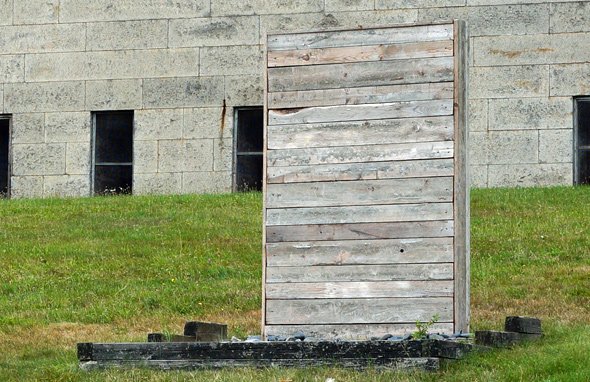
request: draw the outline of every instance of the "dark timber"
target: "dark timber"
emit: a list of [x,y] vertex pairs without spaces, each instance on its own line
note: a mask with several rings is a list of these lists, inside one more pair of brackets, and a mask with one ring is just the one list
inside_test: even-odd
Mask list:
[[460,342],[435,340],[413,340],[396,342],[389,341],[329,342],[216,342],[207,343],[191,342],[113,343],[78,343],[78,357],[82,368],[86,370],[113,367],[146,367],[164,369],[193,369],[226,367],[313,366],[331,365],[345,367],[362,368],[372,366],[394,368],[417,368],[435,371],[439,365],[439,359],[460,359],[475,348],[474,345]]

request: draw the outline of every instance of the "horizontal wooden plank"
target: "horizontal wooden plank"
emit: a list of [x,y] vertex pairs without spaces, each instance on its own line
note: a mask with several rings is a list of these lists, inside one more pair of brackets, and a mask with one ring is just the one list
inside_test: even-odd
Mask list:
[[295,166],[321,164],[376,162],[404,160],[433,159],[452,158],[454,151],[454,143],[450,141],[440,141],[438,142],[425,142],[398,144],[392,144],[357,146],[340,147],[293,149],[271,150],[267,150],[267,166]]
[[439,41],[428,41],[410,42],[397,44],[359,45],[361,46],[345,47],[319,48],[291,50],[273,51],[268,51],[268,67],[297,66],[356,62],[379,61],[419,58],[446,57],[453,55],[453,40],[441,40]]
[[266,245],[266,263],[267,267],[296,266],[341,265],[372,265],[403,263],[422,263],[453,262],[453,238],[426,238],[404,239],[376,240],[329,241],[319,242],[271,243]]
[[268,184],[266,195],[266,208],[309,207],[321,207],[359,205],[400,204],[405,203],[410,204],[440,202],[451,202],[453,197],[453,178],[449,177],[431,178],[387,179],[381,180],[329,182],[311,183]]
[[360,298],[386,298],[393,297],[404,298],[427,297],[453,297],[453,280],[447,281],[396,281],[374,282],[334,282],[312,283],[276,283],[267,284],[265,294],[267,299],[337,299]]
[[[267,285],[271,283],[295,283],[344,282],[393,281],[408,281],[453,280],[453,263],[436,263],[434,264],[411,264],[369,265],[304,266],[284,267],[267,267],[266,280]],[[297,298],[296,294],[290,298]]]
[[286,242],[298,242],[307,240],[314,241],[339,240],[357,240],[380,239],[410,238],[427,237],[448,237],[454,234],[453,221],[435,221],[431,222],[416,222],[372,223],[344,224],[300,226],[271,226],[266,228],[267,243]]
[[276,92],[340,88],[419,83],[448,82],[453,81],[453,68],[454,62],[452,57],[439,57],[437,58],[407,59],[403,60],[337,64],[272,68],[268,68],[268,92]]
[[306,300],[268,300],[266,306],[266,324],[272,325],[277,324],[325,324],[386,323],[411,322],[427,320],[438,314],[442,322],[452,321],[453,309],[453,298],[441,297],[439,298],[413,298],[357,299],[338,300],[328,299]]
[[453,203],[422,203],[418,204],[402,204],[358,206],[325,207],[266,209],[266,226],[289,225],[304,225],[327,224],[354,223],[404,222],[419,221],[448,220],[453,218]]
[[267,167],[267,184],[282,183],[323,182],[385,179],[448,176],[453,176],[454,166],[454,160],[450,159],[403,161],[373,162],[299,166],[279,167]]
[[268,51],[316,48],[347,46],[369,45],[413,42],[422,41],[453,40],[453,24],[441,24],[439,25],[406,26],[387,28],[379,28],[363,30],[353,30],[303,33],[295,34],[276,34],[268,35],[267,42],[267,47]]
[[[363,324],[319,325],[265,325],[265,334],[270,335],[289,337],[298,332],[303,332],[306,336],[314,338],[322,338],[328,340],[344,339],[365,340],[370,340],[376,337],[379,338],[387,334],[402,336],[413,333],[417,330],[415,321],[411,323],[387,324]],[[431,328],[431,332],[449,334],[453,333],[453,323],[439,323],[434,324]]]
[[369,120],[364,121],[330,122],[311,124],[281,125],[269,125],[267,131],[267,149],[304,148],[383,144],[440,141],[449,141],[454,139],[454,120],[452,116],[437,117],[390,119]]
[[268,111],[268,125],[308,124],[313,123],[350,121],[361,121],[385,119],[412,118],[421,117],[419,118],[442,116],[452,116],[453,112],[453,100],[443,100],[416,101],[406,102],[399,102],[376,104],[348,105],[315,107],[299,109],[277,109]]
[[278,92],[268,93],[268,105],[269,109],[284,109],[323,106],[346,105],[399,102],[441,99],[453,99],[453,82],[440,82],[438,83],[424,83],[401,85],[360,87],[318,90],[300,91]]

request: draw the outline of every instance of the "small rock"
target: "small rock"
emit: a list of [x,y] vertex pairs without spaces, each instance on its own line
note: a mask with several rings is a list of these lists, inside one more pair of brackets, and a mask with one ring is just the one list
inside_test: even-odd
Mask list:
[[304,333],[299,331],[295,333],[291,336],[294,338],[301,341],[305,340],[306,337]]

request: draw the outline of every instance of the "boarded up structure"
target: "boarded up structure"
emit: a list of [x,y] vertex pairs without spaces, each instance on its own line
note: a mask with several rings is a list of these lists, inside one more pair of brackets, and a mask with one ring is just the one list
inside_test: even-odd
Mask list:
[[469,279],[468,188],[466,182],[466,128],[465,123],[466,39],[464,22],[454,23],[277,35],[267,36],[265,215],[265,243],[263,328],[265,335],[289,335],[297,331],[323,338],[361,339],[386,333],[399,334],[415,330],[415,322],[439,317],[435,330],[447,332],[467,330],[469,320]]

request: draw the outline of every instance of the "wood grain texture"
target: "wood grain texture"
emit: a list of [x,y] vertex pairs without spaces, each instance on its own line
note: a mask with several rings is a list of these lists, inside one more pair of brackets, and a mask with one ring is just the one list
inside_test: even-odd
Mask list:
[[411,160],[452,158],[454,154],[454,143],[447,141],[441,141],[439,142],[427,142],[396,144],[319,148],[272,150],[267,152],[267,166],[296,166],[322,164],[355,163]]
[[447,237],[445,238],[423,238],[379,240],[364,240],[311,242],[277,243],[266,244],[267,266],[271,267],[290,266],[347,265],[379,265],[388,264],[453,262],[453,238]]
[[309,283],[279,283],[267,285],[267,299],[291,299],[295,295],[299,299],[316,299],[320,298],[333,299],[364,298],[389,298],[393,297],[400,298],[434,297],[453,297],[453,281],[386,281],[384,282],[331,282]]
[[435,221],[431,222],[412,222],[378,223],[339,224],[325,225],[291,226],[271,226],[266,228],[267,240],[268,243],[282,242],[299,242],[307,240],[314,241],[337,240],[356,240],[379,239],[413,238],[426,237],[446,237],[454,235],[453,221]]
[[[387,334],[401,336],[410,334],[416,330],[416,325],[413,321],[412,323],[387,324],[374,324],[376,323],[367,324],[315,325],[311,324],[303,325],[266,325],[266,332],[270,335],[283,336],[288,337],[297,332],[304,332],[308,337],[317,338],[322,338],[328,340],[333,340],[345,338],[354,338],[360,340],[370,340],[374,338],[379,338]],[[453,323],[436,323],[431,328],[432,332],[449,334],[453,333]]]
[[453,177],[441,177],[439,178],[418,178],[373,180],[349,182],[348,181],[336,182],[273,184],[267,184],[266,205],[267,209],[294,207],[320,207],[362,205],[401,204],[431,203],[440,202],[451,202],[453,197]]
[[[417,370],[433,372],[440,369],[440,358],[430,357],[413,357],[401,358],[397,357],[385,358],[360,357],[356,358],[345,358],[339,357],[295,359],[291,358],[285,359],[274,357],[265,358],[237,359],[226,358],[214,359],[197,359],[193,358],[180,360],[116,360],[84,361],[79,363],[82,371],[102,371],[110,369],[145,369],[167,371],[174,370],[181,371],[210,370],[234,368],[247,368],[308,367],[327,367],[350,368],[357,370],[361,370],[365,368],[404,371],[413,371]],[[246,353],[253,354],[251,350]]]
[[441,40],[439,41],[431,41],[409,42],[401,44],[391,44],[365,45],[349,47],[343,47],[323,48],[276,51],[270,51],[268,54],[268,67],[312,65],[360,62],[381,61],[419,58],[448,57],[453,55],[453,40]]
[[361,121],[329,122],[312,124],[278,125],[269,126],[268,133],[268,148],[272,150],[294,148],[332,147],[342,146],[404,143],[438,141],[449,141],[454,139],[454,123],[452,115],[441,117],[385,119]]
[[[312,266],[278,267],[267,267],[267,283],[295,283],[344,282],[395,281],[416,281],[439,280],[453,280],[453,267],[452,263],[436,263],[434,264],[397,264],[381,265],[377,267],[373,265]],[[298,298],[296,294],[292,298]]]
[[457,20],[454,25],[455,34],[454,38],[455,50],[455,84],[456,82],[454,107],[455,123],[455,145],[456,149],[455,156],[455,219],[456,223],[455,238],[455,271],[458,276],[455,283],[455,331],[469,332],[470,312],[470,202],[468,176],[468,163],[467,158],[468,148],[467,103],[468,97],[467,93],[468,75],[468,52],[467,45],[469,40],[465,22]]
[[274,109],[269,111],[269,125],[277,125],[296,124],[313,123],[368,120],[443,116],[448,116],[452,115],[453,104],[451,100],[433,100],[429,101],[396,102],[390,103],[334,106],[330,106],[296,109]]
[[426,177],[443,177],[454,176],[454,159],[446,159],[423,160],[405,161],[394,161],[338,164],[293,166],[285,167],[267,167],[266,179],[269,184],[284,183],[323,182],[369,180]]
[[269,92],[277,92],[326,89],[349,87],[359,87],[383,85],[447,82],[453,81],[453,57],[439,57],[431,58],[398,60],[394,62],[386,61],[320,65],[272,68],[268,68],[268,85]]
[[453,203],[422,203],[418,204],[405,204],[358,206],[328,207],[266,209],[266,226],[331,224],[352,223],[410,222],[417,221],[449,220],[453,218]]
[[442,24],[440,25],[406,26],[387,28],[381,28],[362,30],[351,30],[289,34],[285,34],[269,35],[267,39],[268,51],[334,47],[402,43],[421,41],[449,40],[453,39],[453,26],[450,24]]
[[320,90],[298,91],[278,92],[268,93],[268,98],[267,100],[269,109],[286,109],[323,106],[346,105],[380,103],[384,103],[442,99],[453,99],[453,82],[441,82],[439,83],[423,83],[404,85],[390,85],[349,88],[341,88]]
[[403,323],[428,320],[438,313],[441,322],[450,322],[453,318],[453,298],[441,297],[439,298],[413,298],[355,299],[338,300],[326,299],[304,300],[267,300],[267,310],[266,314],[267,324],[271,325],[277,323],[288,324],[339,324],[344,323],[348,324],[367,323]]

